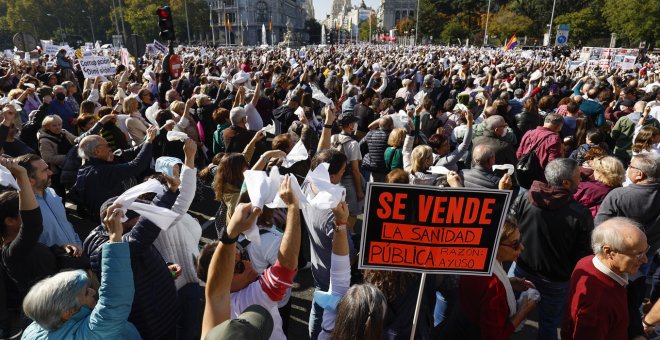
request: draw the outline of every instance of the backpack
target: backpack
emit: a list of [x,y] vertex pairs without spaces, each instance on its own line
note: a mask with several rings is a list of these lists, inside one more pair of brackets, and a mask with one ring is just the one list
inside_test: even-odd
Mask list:
[[530,149],[528,153],[522,155],[517,164],[516,163],[515,176],[516,180],[520,186],[529,189],[534,180],[544,180],[544,170],[541,166],[540,161],[536,153],[537,150],[540,145],[545,139],[541,139],[534,148]]
[[338,134],[331,136],[331,148],[336,150],[345,154],[344,150],[343,149],[343,145],[353,140],[354,139],[350,136],[343,134]]

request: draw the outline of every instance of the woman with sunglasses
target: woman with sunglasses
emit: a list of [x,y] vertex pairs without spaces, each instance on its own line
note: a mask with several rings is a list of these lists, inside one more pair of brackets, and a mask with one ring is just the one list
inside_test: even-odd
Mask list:
[[482,276],[460,276],[459,293],[460,303],[464,317],[462,327],[456,327],[456,331],[462,332],[462,338],[473,339],[508,339],[519,325],[525,320],[527,316],[536,306],[536,302],[525,297],[518,307],[514,293],[535,287],[532,282],[516,277],[509,278],[501,263],[515,261],[525,248],[521,242],[521,236],[516,220],[508,216],[505,222],[496,255],[496,260],[493,264],[493,273],[490,277]]

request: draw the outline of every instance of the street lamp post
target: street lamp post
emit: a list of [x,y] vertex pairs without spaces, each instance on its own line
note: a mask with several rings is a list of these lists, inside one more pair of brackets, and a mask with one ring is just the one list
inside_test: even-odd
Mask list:
[[485,26],[484,39],[483,44],[486,45],[488,44],[488,28],[490,12],[491,4],[491,0],[488,1],[487,16]]
[[213,9],[211,4],[209,1],[209,7],[210,13],[209,20],[212,36],[212,46],[215,47],[215,34],[213,24]]
[[551,18],[548,33],[548,46],[552,45],[551,44],[551,37],[552,27],[553,23],[556,0],[553,0],[553,5],[551,14]]
[[417,0],[416,20],[416,22],[414,44],[416,47],[418,39],[419,18],[420,4],[420,0]]
[[88,14],[87,16],[89,20],[92,37],[92,42],[94,43],[96,42],[95,38],[94,29],[91,17],[91,15],[84,10],[80,11],[84,14]]
[[190,37],[189,20],[188,15],[187,0],[184,0],[184,4],[186,19],[187,33],[188,41],[189,46],[190,44],[191,39]]
[[61,41],[64,42],[65,40],[65,35],[59,17],[56,16],[52,14],[48,13],[45,15],[52,17],[53,17],[58,21],[58,25],[60,30]]

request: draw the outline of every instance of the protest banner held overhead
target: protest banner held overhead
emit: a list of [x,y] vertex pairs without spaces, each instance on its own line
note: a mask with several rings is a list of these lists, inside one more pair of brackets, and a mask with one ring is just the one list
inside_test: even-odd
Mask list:
[[111,63],[110,57],[105,56],[83,55],[80,65],[84,75],[87,78],[92,78],[98,76],[102,76],[111,75],[115,73],[115,67]]
[[438,273],[490,275],[492,263],[498,242],[499,232],[505,218],[511,196],[511,191],[480,189],[455,189],[374,183],[369,183],[365,208],[365,220],[360,251],[359,268],[364,269],[375,269]]

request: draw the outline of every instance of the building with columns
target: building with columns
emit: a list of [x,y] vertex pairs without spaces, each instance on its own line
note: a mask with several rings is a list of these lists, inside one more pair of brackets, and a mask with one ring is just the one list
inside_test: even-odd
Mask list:
[[[262,24],[265,28],[268,45],[275,45],[283,40],[287,29],[287,22],[291,22],[294,32],[303,33],[303,43],[306,37],[305,26],[305,21],[314,17],[314,9],[312,0],[207,0],[212,11],[211,18],[216,45],[221,46],[226,45],[253,46],[262,44]],[[272,21],[272,32],[270,29]]]
[[387,31],[393,29],[400,20],[406,17],[413,19],[415,18],[417,6],[417,1],[409,0],[381,0],[381,4],[377,13],[379,23],[382,28]]

